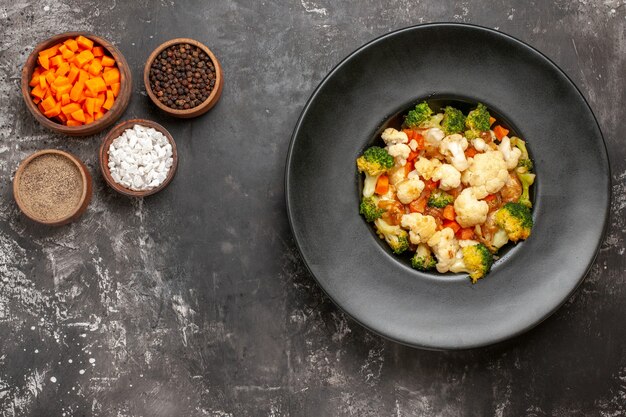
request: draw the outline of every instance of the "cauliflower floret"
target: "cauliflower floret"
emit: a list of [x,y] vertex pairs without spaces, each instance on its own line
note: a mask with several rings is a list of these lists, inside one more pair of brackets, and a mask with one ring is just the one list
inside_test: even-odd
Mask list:
[[367,198],[373,196],[375,191],[376,184],[381,174],[374,176],[369,175],[366,171],[365,176],[363,188],[363,197]]
[[383,131],[381,136],[386,145],[405,144],[408,142],[408,137],[406,133],[397,130],[393,128],[388,128]]
[[486,142],[481,138],[474,138],[476,139],[472,139],[471,142],[472,145],[477,151],[482,152],[486,150],[487,148]]
[[432,176],[432,181],[440,181],[439,188],[443,190],[450,190],[459,187],[461,183],[461,173],[453,166],[449,164],[443,164],[435,170]]
[[419,197],[425,186],[424,182],[418,179],[412,178],[400,182],[397,186],[397,198],[404,204],[408,204],[410,203]]
[[445,137],[440,143],[439,150],[456,169],[461,172],[468,168],[468,162],[464,153],[468,146],[468,142],[466,138],[459,134],[454,134]]
[[425,140],[425,144],[434,148],[438,148],[443,138],[445,137],[445,133],[439,128],[430,128],[423,133]]
[[431,179],[434,172],[438,168],[442,165],[440,161],[435,158],[429,159],[424,157],[420,157],[415,161],[414,166],[415,171],[423,178],[427,180]]
[[396,185],[407,178],[405,168],[401,166],[400,166],[392,168],[388,171],[388,175],[390,184],[395,186]]
[[401,143],[397,144],[391,145],[386,148],[386,149],[389,154],[395,158],[396,165],[404,166],[409,155],[411,151],[410,147],[408,145]]
[[511,170],[518,166],[517,165],[520,157],[522,153],[520,149],[516,147],[511,147],[510,137],[504,136],[498,146],[499,151],[502,153],[507,169]]
[[433,216],[427,215],[423,215],[419,213],[411,213],[409,214],[405,214],[401,219],[401,226],[409,231],[409,236],[411,243],[418,245],[417,244],[428,241],[432,235],[436,232],[437,224]]
[[443,273],[449,271],[450,267],[455,263],[456,254],[459,249],[459,244],[454,235],[454,231],[450,228],[445,228],[436,232],[431,236],[427,243],[430,246],[438,261],[436,265],[438,272]]
[[502,153],[498,151],[488,151],[488,152],[477,154],[471,159],[468,169],[462,175],[461,181],[465,184],[475,188],[474,193],[476,198],[480,199],[497,192],[505,185],[508,177],[508,171]]
[[454,208],[456,215],[456,220],[461,226],[465,228],[486,222],[489,206],[485,201],[481,201],[477,199],[472,188],[465,188],[454,202]]

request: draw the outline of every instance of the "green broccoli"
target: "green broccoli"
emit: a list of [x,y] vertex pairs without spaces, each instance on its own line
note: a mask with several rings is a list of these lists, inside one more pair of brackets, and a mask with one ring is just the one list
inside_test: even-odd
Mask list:
[[529,192],[530,186],[534,184],[535,174],[529,172],[525,172],[521,173],[519,172],[515,172],[522,185],[522,193],[518,201],[520,203],[529,208],[533,207],[532,206],[532,202],[530,200],[530,196]]
[[470,276],[472,283],[476,283],[477,281],[489,272],[493,263],[493,256],[487,247],[480,243],[475,245],[469,246],[462,248],[463,259],[466,269]]
[[498,210],[495,215],[495,224],[505,230],[510,240],[516,242],[519,240],[525,240],[530,236],[533,223],[532,215],[529,207],[521,203],[506,203],[503,207]]
[[422,271],[426,271],[434,268],[437,262],[431,251],[427,245],[423,243],[420,243],[417,248],[416,252],[411,260],[411,264],[413,268]]
[[465,125],[465,117],[461,111],[457,109],[450,106],[445,107],[443,120],[441,125],[442,125],[444,132],[448,135],[463,132]]
[[407,231],[397,226],[390,225],[381,218],[375,220],[376,231],[380,238],[385,240],[395,254],[400,254],[409,249],[409,239]]
[[469,112],[465,122],[465,125],[467,129],[465,133],[466,138],[470,140],[475,138],[480,137],[480,133],[485,132],[490,130],[490,115],[486,107],[482,103],[478,103],[477,108]]
[[377,146],[373,146],[364,151],[363,155],[356,160],[358,170],[361,172],[365,172],[371,176],[378,176],[394,166],[394,158],[384,149]]
[[378,207],[377,202],[377,197],[366,197],[362,199],[359,208],[359,213],[364,216],[367,222],[373,222],[377,219],[381,217],[385,210]]
[[417,104],[414,110],[409,111],[404,121],[404,125],[409,128],[416,128],[421,124],[429,119],[433,112],[426,101],[424,101],[418,104]]
[[428,206],[439,208],[444,208],[448,205],[454,203],[454,197],[444,191],[438,189],[433,191],[430,196],[428,200]]
[[530,158],[524,141],[517,137],[511,137],[510,141],[512,145],[517,147],[521,151],[521,155],[518,162],[518,166],[515,172],[520,173],[531,172],[534,164]]
[[426,121],[420,124],[419,127],[423,129],[436,128],[442,129],[442,128],[441,124],[444,118],[444,114],[443,113],[439,113],[432,116]]

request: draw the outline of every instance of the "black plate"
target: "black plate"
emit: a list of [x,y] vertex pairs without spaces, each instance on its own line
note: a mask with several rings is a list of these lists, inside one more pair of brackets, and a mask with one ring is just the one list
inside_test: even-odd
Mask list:
[[[288,153],[286,175],[286,196],[290,225],[306,265],[332,300],[358,322],[377,333],[404,344],[431,349],[459,349],[481,346],[501,341],[532,328],[556,310],[580,284],[595,258],[607,223],[610,194],[610,174],[606,148],[595,117],[579,90],[555,64],[525,43],[493,30],[465,24],[431,24],[408,28],[382,36],[357,50],[331,71],[309,99],[296,126]],[[355,159],[373,139],[373,135],[387,119],[422,99],[459,99],[482,102],[504,117],[527,142],[534,159],[538,180],[535,186],[534,226],[531,238],[509,250],[486,277],[473,286],[465,275],[424,274],[411,269],[382,246],[358,212],[359,195]]]

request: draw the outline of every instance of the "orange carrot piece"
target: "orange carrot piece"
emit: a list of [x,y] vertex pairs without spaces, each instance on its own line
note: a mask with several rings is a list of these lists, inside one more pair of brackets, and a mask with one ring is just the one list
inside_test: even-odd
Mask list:
[[94,120],[98,120],[104,116],[104,113],[100,111],[99,111],[94,114]]
[[[377,181],[375,189],[375,193],[379,195],[383,195],[387,193],[389,189],[389,179],[387,175],[385,174],[381,174],[383,175],[380,175]],[[106,106],[102,106],[105,107],[106,109]]]
[[444,219],[450,220],[454,220],[455,218],[455,211],[453,205],[449,204],[444,208],[443,213],[442,215]]
[[87,114],[85,116],[85,124],[87,124],[91,123],[95,120],[94,117],[94,116]]
[[75,66],[72,64],[70,64],[70,70],[67,76],[67,77],[69,81],[72,85],[75,83],[78,78],[80,70]]
[[474,148],[469,146],[465,152],[465,156],[468,158],[472,158],[479,152]]
[[121,87],[121,83],[114,83],[110,85],[110,88],[113,93],[113,94],[116,98],[119,94],[119,92]]
[[96,99],[94,98],[86,98],[85,104],[85,108],[86,112],[90,115],[93,115],[95,111],[95,105]]
[[53,97],[49,97],[44,100],[41,103],[41,104],[46,112],[54,108],[56,105],[57,104],[54,98]]
[[56,77],[54,71],[51,71],[47,73],[45,77],[48,84],[53,84],[55,80]]
[[456,234],[459,239],[462,240],[468,240],[473,239],[474,235],[474,230],[471,228],[461,228]]
[[510,130],[506,129],[499,125],[498,125],[493,128],[494,133],[496,136],[498,140],[502,140],[504,137],[508,135],[509,131]]
[[61,103],[57,103],[53,108],[45,112],[44,113],[45,116],[49,118],[52,118],[58,116],[61,112]]
[[461,229],[461,227],[456,221],[452,220],[453,221],[448,220],[444,222],[443,221],[442,227],[445,228],[451,228],[455,234]]
[[79,49],[77,41],[74,39],[67,39],[64,43],[70,51],[75,52]]
[[101,46],[94,46],[92,49],[94,56],[99,57],[103,56],[104,54],[104,48]]
[[106,90],[106,86],[105,82],[102,77],[96,77],[85,81],[85,86],[95,94],[102,92]]
[[79,70],[79,76],[78,78],[79,82],[83,82],[83,83],[90,79],[89,73],[83,70]]
[[103,68],[99,61],[93,60],[89,66],[89,68],[87,70],[89,73],[95,76],[101,75],[100,74]]
[[73,101],[78,101],[82,92],[84,88],[84,82],[79,81],[75,83],[70,92],[70,99]]
[[495,118],[490,116],[489,120],[489,124],[490,126],[494,124],[492,123],[495,123],[496,119]]
[[66,125],[72,127],[81,126],[84,124],[81,122],[76,120],[70,119],[68,119],[66,123]]
[[420,213],[424,214],[428,199],[431,193],[427,192],[423,192],[417,200],[415,200],[409,204],[409,208],[410,212],[415,213]]
[[70,95],[67,93],[63,94],[62,93],[61,100],[61,105],[65,106],[66,105],[70,103]]
[[71,117],[75,120],[79,121],[84,123],[86,119],[85,120],[85,115],[82,109],[79,108],[79,109],[71,113]]
[[61,111],[66,115],[70,115],[78,110],[80,110],[80,105],[77,103],[71,103],[65,106],[62,106]]
[[39,86],[44,89],[48,88],[48,84],[46,80],[46,77],[40,75],[39,78]]
[[106,100],[102,106],[103,109],[110,110],[113,106],[114,102],[114,98],[113,93],[109,90],[107,90],[106,93]]
[[489,202],[487,201],[492,201],[496,199],[496,195],[494,194],[490,194],[486,196],[483,200]]
[[46,69],[46,70],[50,68],[50,64],[49,59],[47,55],[41,55],[38,57],[38,61],[41,66]]
[[87,50],[84,50],[76,56],[75,61],[76,59],[76,65],[81,68],[86,64],[93,60],[94,56],[91,51]]
[[65,85],[71,85],[68,78],[64,76],[57,76],[52,84],[53,86],[57,87]]
[[102,76],[106,85],[109,85],[120,82],[120,73],[118,69],[116,68],[111,69],[111,70],[104,72]]
[[60,76],[64,76],[68,74],[70,70],[70,64],[66,62],[62,62],[59,66],[55,72],[55,76],[59,77]]
[[49,65],[55,67],[59,67],[64,61],[62,56],[60,55],[56,55],[51,58],[49,58]]
[[39,85],[37,86],[35,86],[31,91],[31,95],[37,98],[42,99],[43,99],[46,93],[46,90],[42,89]]
[[91,50],[94,46],[94,42],[91,40],[81,35],[76,38],[76,42],[77,42],[79,48],[86,50]]
[[68,84],[63,85],[56,87],[56,93],[59,97],[63,95],[64,94],[69,94],[72,88],[72,85],[68,83]]
[[115,60],[111,57],[104,55],[103,57],[102,55],[101,62],[103,67],[111,67],[115,66]]

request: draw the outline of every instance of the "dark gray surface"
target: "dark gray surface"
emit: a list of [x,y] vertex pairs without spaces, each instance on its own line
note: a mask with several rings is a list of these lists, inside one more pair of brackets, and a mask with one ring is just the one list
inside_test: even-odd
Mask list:
[[[17,2],[3,0],[0,6],[0,350],[0,409],[5,416],[71,416],[473,416],[626,416],[626,366],[624,233],[626,202],[626,146],[620,129],[625,118],[626,8],[621,0],[590,0],[528,3],[520,1],[362,2],[299,1],[181,2],[176,1],[104,2],[70,0]],[[612,224],[591,273],[576,293],[554,316],[526,335],[494,347],[466,352],[440,353],[415,350],[378,338],[344,317],[321,292],[299,259],[286,221],[283,193],[283,168],[289,137],[302,106],[322,77],[349,52],[374,37],[400,27],[430,21],[466,21],[500,29],[527,42],[547,54],[572,77],[594,108],[609,147],[613,176]],[[19,72],[35,42],[60,31],[88,29],[117,43],[139,81],[144,59],[159,42],[185,35],[205,42],[221,60],[227,77],[222,99],[212,111],[195,121],[165,119],[150,104],[138,82],[125,118],[146,117],[164,124],[177,139],[181,159],[178,174],[167,190],[144,201],[126,199],[108,190],[96,170],[96,154],[101,136],[79,139],[56,136],[34,124],[19,96]],[[67,148],[86,160],[95,178],[93,203],[81,221],[64,228],[48,230],[30,224],[19,215],[11,197],[10,179],[21,158],[43,147]]]

